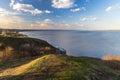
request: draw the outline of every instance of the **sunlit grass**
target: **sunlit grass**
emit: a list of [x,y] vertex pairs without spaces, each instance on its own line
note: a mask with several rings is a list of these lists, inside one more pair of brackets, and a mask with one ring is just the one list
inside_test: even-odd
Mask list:
[[18,75],[25,72],[25,70],[26,72],[28,68],[32,66],[36,66],[35,65],[39,60],[39,63],[46,58],[47,58],[47,56],[43,56],[45,57],[39,58],[37,59],[25,64],[14,68],[10,68],[9,70],[9,68],[3,71],[0,71],[3,73],[0,73],[0,76],[13,75]]
[[[111,77],[113,78],[108,80],[111,80],[116,77],[117,79],[117,76],[120,72],[110,68],[109,67],[105,65],[103,61],[99,59],[85,58],[70,57],[65,55],[58,54],[54,55],[55,54],[48,54],[50,55],[45,55],[41,57],[31,59],[27,58],[22,60],[19,60],[14,63],[9,64],[6,68],[1,67],[0,74],[1,78],[3,78],[2,80],[6,79],[9,80],[16,80],[29,79],[33,78],[33,80],[37,80],[37,78],[40,78],[44,80],[84,80],[88,79],[92,77],[95,77],[96,80],[100,80],[100,76],[101,77],[98,73],[102,73],[100,74],[103,75],[102,80],[104,80],[104,77],[108,77],[111,78]],[[10,67],[10,65],[16,65],[14,67]],[[5,76],[6,78],[2,77]],[[17,65],[18,64],[20,65]]]

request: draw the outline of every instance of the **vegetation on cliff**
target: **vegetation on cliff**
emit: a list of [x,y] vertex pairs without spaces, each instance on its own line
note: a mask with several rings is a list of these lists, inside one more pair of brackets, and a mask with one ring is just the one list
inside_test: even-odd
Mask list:
[[25,57],[29,57],[38,56],[46,54],[55,53],[53,54],[58,53],[62,53],[62,51],[61,51],[57,48],[54,47],[45,41],[43,40],[37,39],[26,37],[23,38],[19,37],[0,37],[0,61],[3,62],[3,63],[8,61],[17,59]]

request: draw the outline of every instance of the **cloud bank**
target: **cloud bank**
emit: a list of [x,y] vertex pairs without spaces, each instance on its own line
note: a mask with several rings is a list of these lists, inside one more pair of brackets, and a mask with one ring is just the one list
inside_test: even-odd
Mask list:
[[10,4],[10,8],[11,7],[15,10],[19,11],[28,12],[34,15],[38,14],[47,13],[48,14],[53,12],[48,10],[43,10],[43,11],[38,9],[34,7],[32,6],[34,5],[28,4],[15,3],[15,0],[11,0]]
[[13,5],[13,9],[19,11],[30,12],[32,14],[41,14],[43,12],[41,10],[35,9],[32,5],[28,4],[22,4],[18,3]]

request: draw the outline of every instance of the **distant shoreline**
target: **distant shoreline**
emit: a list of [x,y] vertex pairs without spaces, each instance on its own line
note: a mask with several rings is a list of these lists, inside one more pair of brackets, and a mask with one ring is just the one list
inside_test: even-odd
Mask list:
[[56,29],[7,29],[5,30],[18,31],[76,31],[87,32],[85,31],[90,32],[120,32],[120,30],[68,30]]

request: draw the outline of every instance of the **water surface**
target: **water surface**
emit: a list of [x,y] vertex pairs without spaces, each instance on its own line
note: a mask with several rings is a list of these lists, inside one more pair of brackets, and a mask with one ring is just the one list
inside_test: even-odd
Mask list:
[[58,31],[52,30],[46,30],[42,31],[22,31],[22,33],[26,34],[31,37],[37,38],[45,40],[51,44],[55,46],[61,47],[65,49],[66,50],[68,55],[77,56],[83,56],[96,57],[100,58],[106,55],[111,54],[120,55],[120,32],[118,31],[64,31],[56,30]]

